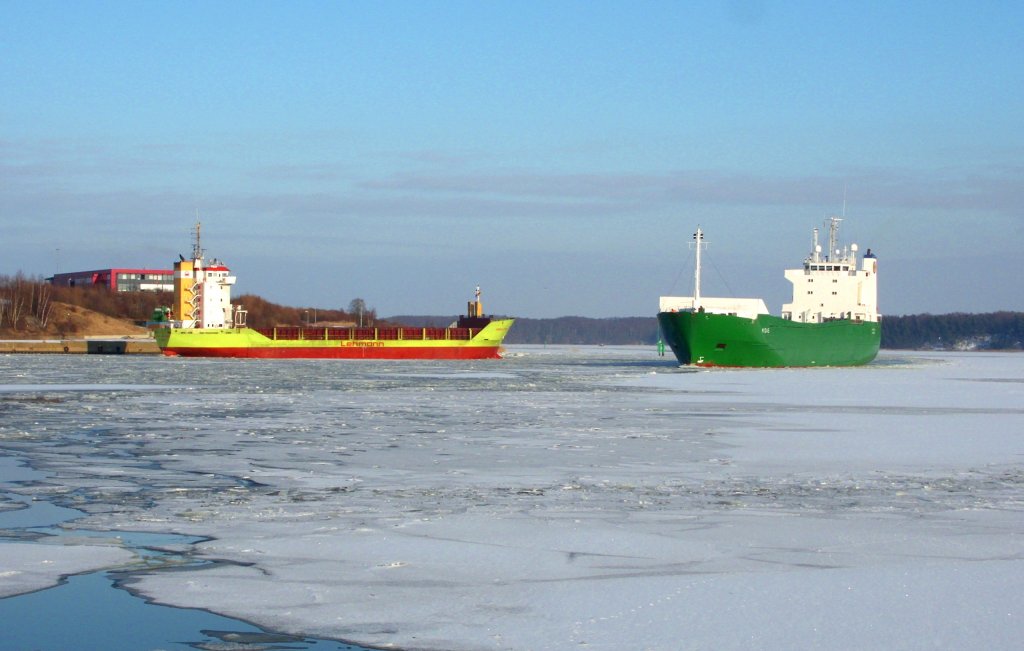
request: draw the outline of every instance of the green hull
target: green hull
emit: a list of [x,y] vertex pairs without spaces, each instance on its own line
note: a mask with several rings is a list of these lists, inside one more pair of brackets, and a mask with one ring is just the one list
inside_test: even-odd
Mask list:
[[877,322],[835,320],[822,323],[800,323],[765,314],[752,319],[730,315],[687,311],[658,313],[658,321],[665,338],[681,364],[702,366],[755,367],[851,366],[868,363],[876,357],[880,345],[881,325]]

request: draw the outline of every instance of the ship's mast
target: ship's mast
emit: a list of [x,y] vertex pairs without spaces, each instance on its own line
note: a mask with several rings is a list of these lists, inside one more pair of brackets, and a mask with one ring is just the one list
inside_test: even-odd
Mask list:
[[832,257],[837,255],[836,247],[837,245],[837,238],[839,223],[843,219],[838,217],[831,217],[829,223],[829,242],[828,261],[832,261],[836,258]]
[[696,312],[700,307],[700,297],[702,265],[701,256],[701,251],[704,238],[702,228],[698,227],[693,237],[696,248],[695,270],[694,283],[694,293],[693,308]]
[[194,230],[193,252],[192,256],[193,260],[200,260],[203,256],[203,252],[201,246],[200,234],[201,228],[201,223],[197,220]]
[[467,303],[467,316],[470,318],[480,318],[484,316],[481,299],[481,289],[477,285],[474,296],[474,300]]

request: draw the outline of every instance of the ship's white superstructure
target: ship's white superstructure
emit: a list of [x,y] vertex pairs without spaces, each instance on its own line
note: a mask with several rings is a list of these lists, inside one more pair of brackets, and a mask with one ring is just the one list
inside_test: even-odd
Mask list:
[[837,319],[875,322],[879,320],[877,290],[877,260],[868,249],[859,266],[857,256],[858,248],[856,244],[839,249],[837,242],[838,229],[841,218],[833,217],[827,223],[829,227],[828,252],[823,256],[822,247],[818,242],[818,230],[814,229],[812,251],[801,268],[785,270],[785,276],[793,285],[793,301],[782,306],[782,317],[796,322],[817,323]]
[[[816,323],[837,319],[875,322],[879,321],[877,289],[877,260],[868,249],[858,268],[858,246],[854,244],[840,249],[837,242],[838,229],[841,218],[833,217],[826,223],[829,228],[828,253],[824,253],[818,241],[818,229],[814,229],[812,251],[801,268],[785,270],[784,276],[793,284],[793,300],[782,306],[781,317],[795,322]],[[764,301],[758,298],[704,297],[700,293],[701,273],[701,249],[705,245],[703,230],[698,228],[693,236],[696,249],[696,258],[693,296],[661,296],[659,303],[659,312],[699,311],[714,314],[725,314],[752,319],[769,312]]]
[[235,284],[236,278],[230,274],[229,268],[217,259],[213,259],[207,267],[200,241],[200,224],[196,223],[192,259],[185,259],[182,255],[180,261],[174,264],[175,311],[177,318],[175,325],[184,328],[216,328],[233,327],[236,318],[235,311],[231,303],[231,286]]

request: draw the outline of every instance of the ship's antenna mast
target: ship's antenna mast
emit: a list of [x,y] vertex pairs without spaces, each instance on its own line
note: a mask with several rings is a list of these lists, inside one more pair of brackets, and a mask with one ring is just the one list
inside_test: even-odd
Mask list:
[[701,251],[704,237],[702,229],[698,227],[693,237],[695,242],[696,249],[695,272],[694,296],[693,309],[696,310],[700,308],[700,302],[701,274]]
[[197,220],[194,231],[193,260],[197,260],[203,258],[203,252],[201,246],[200,234],[201,228],[201,223]]
[[827,259],[829,262],[834,260],[833,256],[836,255],[837,234],[840,220],[841,222],[843,218],[835,217],[831,217],[829,227],[829,255]]

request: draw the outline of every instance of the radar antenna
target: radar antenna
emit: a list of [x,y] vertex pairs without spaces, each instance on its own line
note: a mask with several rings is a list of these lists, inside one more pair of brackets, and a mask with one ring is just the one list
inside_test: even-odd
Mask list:
[[201,247],[201,240],[200,236],[201,224],[197,219],[194,230],[193,255],[192,254],[193,260],[198,260],[203,258],[203,251]]

